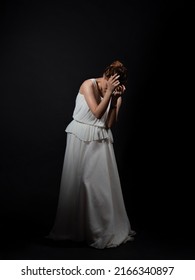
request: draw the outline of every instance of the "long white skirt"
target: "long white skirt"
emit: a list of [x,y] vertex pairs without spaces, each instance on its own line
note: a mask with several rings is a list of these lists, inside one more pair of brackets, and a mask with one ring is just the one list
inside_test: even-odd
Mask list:
[[131,239],[135,232],[131,230],[130,224],[125,207],[119,177],[116,161],[112,143],[107,139],[95,141],[82,141],[73,134],[68,133],[63,167],[62,172],[58,206],[54,225],[49,235],[49,237],[55,240],[62,240],[85,241],[91,246],[101,249],[108,247],[115,247]]

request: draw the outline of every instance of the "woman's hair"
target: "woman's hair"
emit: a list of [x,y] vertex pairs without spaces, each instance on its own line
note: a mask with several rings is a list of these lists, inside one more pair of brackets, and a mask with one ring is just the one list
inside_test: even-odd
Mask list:
[[114,61],[113,63],[106,67],[106,68],[103,73],[103,75],[107,78],[108,78],[113,75],[117,73],[118,74],[121,76],[119,78],[120,84],[126,85],[127,83],[127,70],[125,66],[118,60]]

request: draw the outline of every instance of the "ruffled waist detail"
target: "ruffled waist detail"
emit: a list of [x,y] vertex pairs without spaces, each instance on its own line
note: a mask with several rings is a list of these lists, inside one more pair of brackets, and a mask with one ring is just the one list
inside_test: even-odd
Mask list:
[[93,125],[91,125],[79,122],[75,120],[74,120],[66,127],[65,131],[68,133],[71,133],[78,137],[80,139],[84,141],[96,141],[105,139],[109,139],[113,144],[113,136],[111,130],[106,128]]

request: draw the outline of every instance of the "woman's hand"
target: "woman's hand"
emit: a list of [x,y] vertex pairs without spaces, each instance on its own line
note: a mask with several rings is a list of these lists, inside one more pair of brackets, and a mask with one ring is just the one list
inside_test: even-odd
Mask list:
[[126,89],[124,85],[118,85],[113,92],[112,95],[116,98],[120,97],[124,92]]
[[120,76],[121,75],[115,74],[114,75],[110,77],[107,81],[107,90],[112,93],[113,93],[113,92],[120,84],[120,83],[118,79]]

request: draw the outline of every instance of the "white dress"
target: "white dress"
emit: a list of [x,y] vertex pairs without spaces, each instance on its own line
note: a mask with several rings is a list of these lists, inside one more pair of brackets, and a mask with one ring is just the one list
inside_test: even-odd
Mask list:
[[[115,247],[134,238],[130,237],[136,233],[131,228],[125,207],[121,187],[113,146],[113,138],[111,130],[105,128],[105,122],[109,107],[101,119],[97,119],[90,110],[83,95],[79,92],[76,97],[75,108],[73,114],[73,119],[66,129],[67,135],[66,148],[62,172],[58,205],[54,225],[48,237],[57,240],[86,241],[90,246],[101,249],[111,247]],[[95,87],[97,87],[96,80],[92,79]]]

